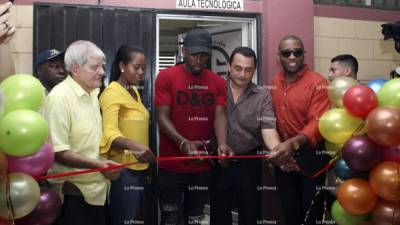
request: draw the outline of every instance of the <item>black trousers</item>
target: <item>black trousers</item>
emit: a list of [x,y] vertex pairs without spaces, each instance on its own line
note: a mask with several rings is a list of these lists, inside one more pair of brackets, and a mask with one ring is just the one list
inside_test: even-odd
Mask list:
[[[294,157],[303,169],[302,173],[295,172],[285,173],[276,166],[275,169],[276,182],[279,196],[280,197],[287,225],[298,225],[305,224],[310,225],[321,224],[324,208],[324,201],[327,195],[326,190],[323,186],[325,179],[325,172],[318,177],[313,179],[306,177],[314,174],[326,164],[329,162],[329,156],[323,154],[323,150],[321,147],[316,150],[312,149],[300,149],[299,153]],[[306,216],[307,211],[310,211],[307,217],[307,221],[304,221]],[[317,197],[315,195],[319,189],[320,193]]]
[[60,216],[56,222],[56,225],[106,225],[106,210],[104,206],[96,206],[87,204],[82,196],[64,195],[64,201],[62,207],[62,211]]
[[260,191],[261,177],[261,161],[258,159],[244,159],[231,162],[229,166],[224,168],[220,167],[215,167],[212,171],[212,177],[210,195],[210,207],[211,205],[210,222],[211,225],[232,225],[232,216],[231,211],[233,208],[235,198],[238,209],[239,217],[239,225],[256,225],[259,218],[260,220],[260,205],[261,195]]

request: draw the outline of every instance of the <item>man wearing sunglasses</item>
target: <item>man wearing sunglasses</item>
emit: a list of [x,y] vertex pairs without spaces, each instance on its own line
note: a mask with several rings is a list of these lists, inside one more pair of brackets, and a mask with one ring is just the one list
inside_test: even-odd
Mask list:
[[319,134],[318,127],[318,120],[322,114],[330,108],[327,92],[327,81],[319,74],[311,70],[304,62],[305,54],[303,42],[296,36],[291,35],[282,39],[279,44],[278,58],[281,64],[282,70],[272,81],[272,90],[271,90],[277,122],[276,124],[282,143],[278,144],[273,150],[274,154],[273,161],[276,166],[275,174],[278,191],[281,201],[287,225],[314,224],[320,224],[322,219],[323,209],[323,200],[324,194],[315,195],[322,187],[324,180],[324,174],[315,178],[308,178],[322,168],[328,161],[327,155],[321,153],[322,151],[323,141]]

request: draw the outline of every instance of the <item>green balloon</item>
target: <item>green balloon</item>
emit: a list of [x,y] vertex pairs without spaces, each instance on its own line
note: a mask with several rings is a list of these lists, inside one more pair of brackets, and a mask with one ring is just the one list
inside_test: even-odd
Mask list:
[[23,109],[27,109],[35,111],[38,111],[42,104],[44,100],[45,96],[45,89],[42,85],[40,81],[32,75],[22,74],[18,74],[7,77],[0,85],[7,100],[5,107],[5,114],[16,110]]
[[379,106],[391,106],[400,107],[400,78],[390,80],[384,84],[378,93],[378,96]]
[[366,220],[368,216],[368,214],[364,215],[358,215],[360,216],[352,215],[350,214],[345,211],[337,200],[336,200],[333,205],[331,209],[331,213],[332,217],[336,222],[339,225],[357,225],[362,221]]
[[16,156],[25,156],[30,155],[38,151],[40,147],[44,144],[48,137],[49,131],[48,125],[46,121],[39,113],[29,110],[17,110],[5,115],[0,121],[0,150],[9,155]]
[[5,109],[5,99],[4,94],[1,88],[0,89],[0,118],[4,115]]

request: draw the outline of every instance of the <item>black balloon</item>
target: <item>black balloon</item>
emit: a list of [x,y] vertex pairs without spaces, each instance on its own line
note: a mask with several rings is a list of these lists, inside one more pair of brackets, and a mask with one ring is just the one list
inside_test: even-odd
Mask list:
[[345,180],[351,178],[357,178],[368,179],[368,172],[364,172],[352,170],[346,163],[343,159],[339,159],[335,162],[334,171],[336,175],[336,176],[342,180]]

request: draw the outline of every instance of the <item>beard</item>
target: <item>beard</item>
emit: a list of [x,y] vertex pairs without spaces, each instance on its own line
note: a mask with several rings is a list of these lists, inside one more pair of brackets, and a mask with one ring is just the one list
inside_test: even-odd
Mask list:
[[185,66],[187,71],[191,73],[192,75],[197,76],[201,75],[203,71],[206,66],[205,65],[202,67],[194,67],[187,65]]

